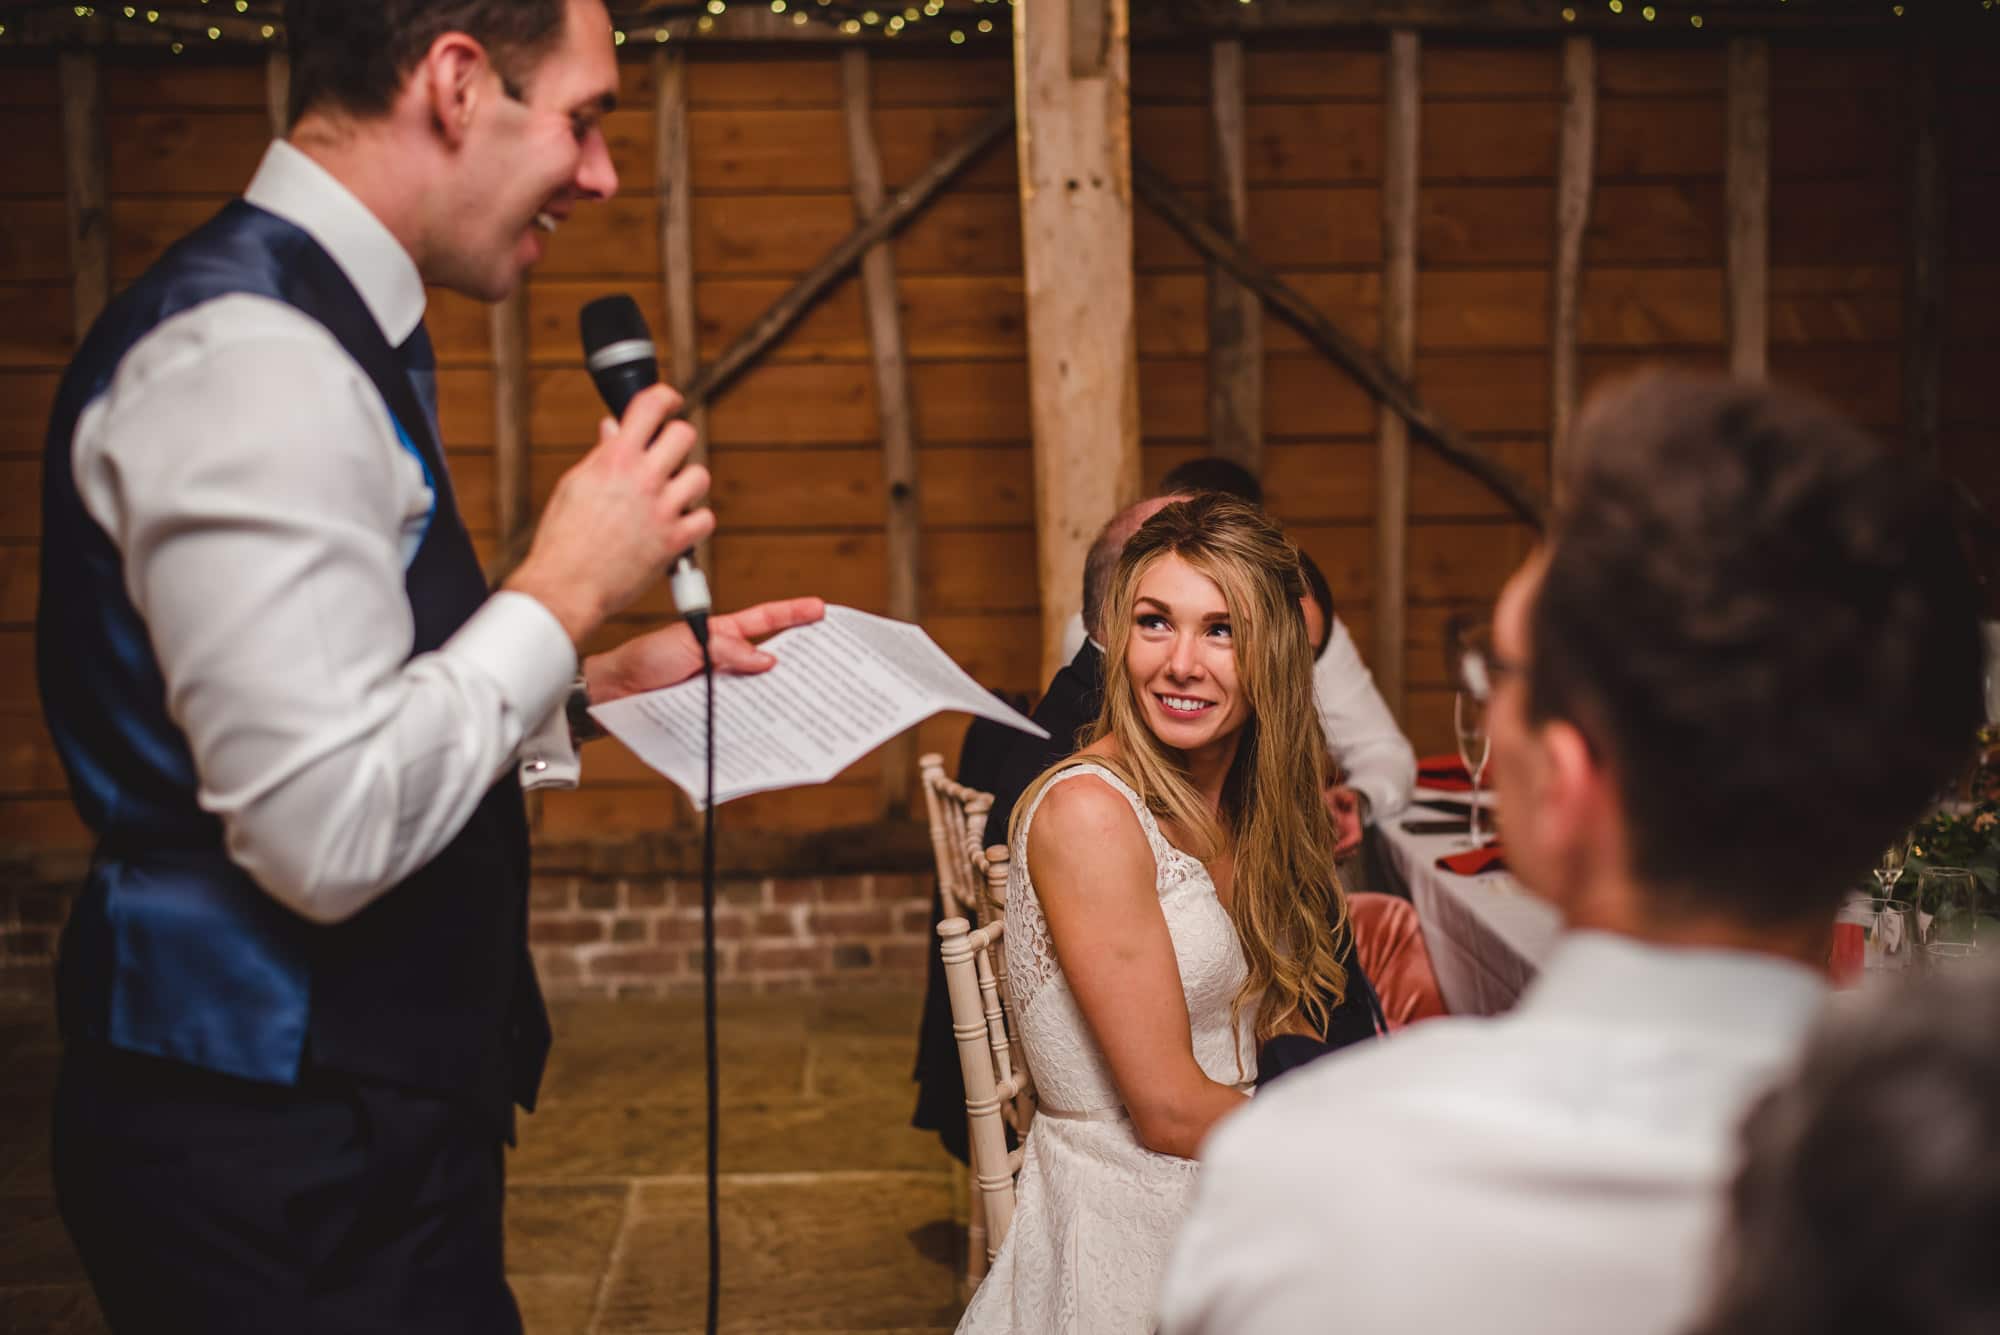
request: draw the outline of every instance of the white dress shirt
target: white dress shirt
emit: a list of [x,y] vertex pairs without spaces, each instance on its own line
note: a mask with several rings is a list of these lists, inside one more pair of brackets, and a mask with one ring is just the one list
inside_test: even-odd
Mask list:
[[1705,1297],[1725,1189],[1737,1161],[1737,1127],[1753,1098],[1789,1068],[1826,993],[1818,975],[1797,964],[1745,952],[1662,948],[1603,933],[1569,935],[1515,1011],[1499,1018],[1430,1020],[1378,1044],[1329,1057],[1289,1076],[1222,1124],[1202,1150],[1203,1175],[1164,1282],[1162,1335],[1328,1331],[1543,1335],[1681,1331]]
[[[1329,750],[1341,769],[1346,783],[1368,797],[1371,821],[1393,816],[1407,806],[1416,777],[1416,755],[1374,683],[1345,624],[1336,615],[1329,630],[1329,639],[1313,670],[1314,692]],[[1072,659],[1087,638],[1079,613],[1065,627],[1061,648],[1064,663]]]
[[[538,780],[574,783],[577,766],[560,707],[577,667],[575,651],[553,614],[527,595],[497,593],[440,649],[410,659],[415,630],[403,579],[432,511],[433,495],[373,383],[323,326],[283,302],[241,293],[208,301],[162,322],[133,348],[76,427],[72,463],[84,506],[122,553],[127,592],[146,623],[165,683],[169,713],[191,744],[202,807],[222,818],[229,855],[278,900],[317,922],[347,917],[441,852],[524,745]],[[337,260],[393,346],[414,332],[424,313],[425,290],[412,258],[363,204],[307,156],[278,140],[268,150],[244,197],[307,231]]]

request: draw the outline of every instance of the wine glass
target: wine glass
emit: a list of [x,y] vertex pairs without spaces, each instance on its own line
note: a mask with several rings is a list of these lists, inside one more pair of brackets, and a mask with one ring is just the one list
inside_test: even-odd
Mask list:
[[1469,810],[1469,846],[1477,849],[1481,844],[1480,817],[1480,787],[1482,774],[1490,753],[1490,737],[1488,727],[1488,710],[1486,702],[1466,691],[1458,691],[1455,697],[1454,717],[1459,757],[1464,764],[1471,782]]
[[1918,904],[1930,914],[1924,933],[1925,944],[1943,943],[1970,944],[1975,943],[1979,906],[1978,883],[1970,870],[1956,867],[1934,866],[1922,870],[1918,882]]
[[1907,830],[1895,838],[1883,851],[1873,872],[1884,898],[1893,898],[1894,888],[1903,874],[1912,837]]

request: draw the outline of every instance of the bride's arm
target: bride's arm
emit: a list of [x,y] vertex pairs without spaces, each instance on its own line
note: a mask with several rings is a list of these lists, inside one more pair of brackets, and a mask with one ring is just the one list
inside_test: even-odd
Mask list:
[[1129,803],[1105,783],[1081,776],[1052,788],[1036,811],[1027,842],[1028,867],[1062,972],[1109,1066],[1140,1142],[1153,1151],[1193,1159],[1203,1137],[1219,1120],[1248,1101],[1242,1092],[1209,1079],[1195,1060],[1185,997],[1172,942],[1160,904],[1153,855]]

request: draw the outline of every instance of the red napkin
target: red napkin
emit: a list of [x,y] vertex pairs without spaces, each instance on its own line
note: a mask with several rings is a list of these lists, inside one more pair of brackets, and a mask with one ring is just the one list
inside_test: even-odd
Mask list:
[[1462,761],[1456,755],[1438,755],[1420,758],[1418,766],[1417,783],[1422,786],[1445,791],[1470,791],[1472,787],[1470,776]]
[[1436,861],[1436,867],[1461,875],[1472,876],[1491,871],[1506,869],[1502,844],[1498,839],[1493,839],[1477,848],[1458,853],[1441,856]]

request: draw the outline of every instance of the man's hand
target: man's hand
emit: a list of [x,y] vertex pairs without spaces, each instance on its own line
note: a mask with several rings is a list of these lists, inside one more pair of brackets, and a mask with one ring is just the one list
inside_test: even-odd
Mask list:
[[[677,624],[635,637],[612,650],[587,658],[582,666],[590,702],[601,704],[629,695],[673,685],[701,671],[701,650],[685,623]],[[712,616],[709,622],[710,650],[719,671],[750,675],[768,670],[777,660],[751,643],[790,627],[816,622],[824,616],[825,604],[819,597],[799,597],[756,605],[730,614]]]
[[681,420],[659,429],[682,404],[680,394],[665,386],[652,386],[633,398],[621,422],[601,421],[596,447],[561,477],[540,521],[529,553],[503,587],[536,597],[555,617],[578,646],[607,618],[627,605],[658,579],[675,556],[695,546],[714,530],[714,517],[707,509],[688,510],[709,490],[710,476],[701,465],[682,466],[697,439],[692,426]]
[[1335,785],[1328,788],[1324,794],[1328,809],[1335,822],[1338,838],[1334,852],[1337,858],[1343,858],[1355,852],[1362,843],[1366,811],[1366,799],[1357,789],[1343,785]]

